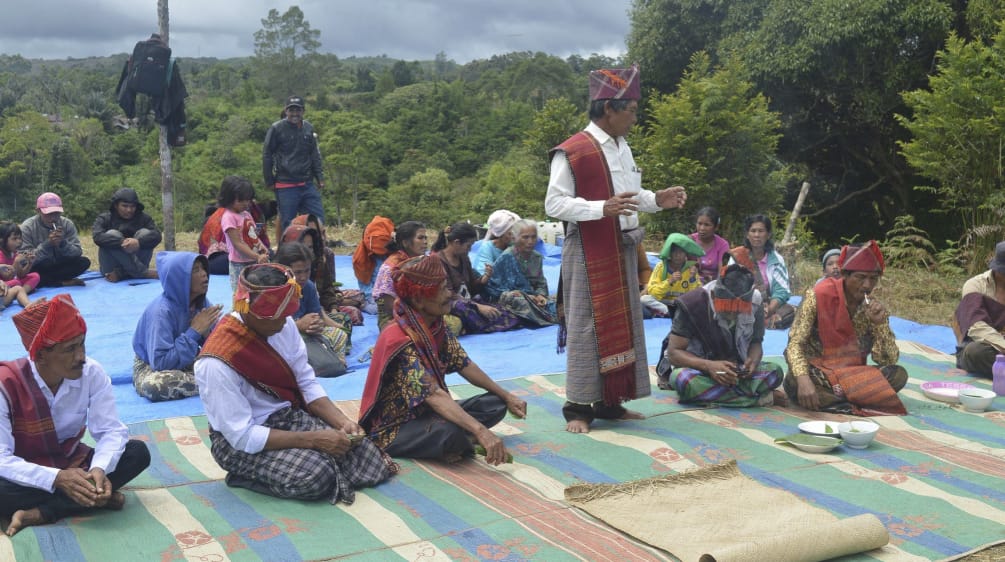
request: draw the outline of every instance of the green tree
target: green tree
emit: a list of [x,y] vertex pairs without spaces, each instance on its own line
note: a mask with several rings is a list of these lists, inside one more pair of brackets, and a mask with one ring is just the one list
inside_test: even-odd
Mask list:
[[[899,214],[916,212],[933,203],[913,189],[912,173],[894,147],[905,134],[892,116],[905,110],[899,92],[924,86],[933,60],[955,20],[952,4],[939,0],[877,0],[868,2],[781,0],[640,0],[634,4],[629,50],[630,59],[643,63],[645,84],[667,93],[677,77],[672,74],[693,49],[707,50],[714,64],[722,64],[730,55],[742,59],[756,88],[770,99],[771,109],[782,114],[783,136],[779,144],[779,158],[804,170],[813,187],[804,209],[814,232],[829,240],[838,240],[852,231],[878,238]],[[943,224],[922,224],[933,235]],[[788,204],[796,198],[794,189],[788,193]]]
[[311,28],[302,11],[298,6],[292,6],[282,15],[275,9],[271,9],[266,18],[261,20],[262,28],[254,33],[255,47],[255,63],[261,75],[265,89],[276,99],[281,99],[293,93],[303,94],[311,89],[317,76],[313,58],[321,44],[319,40],[321,32]]
[[1005,25],[1000,24],[999,32],[991,46],[978,41],[968,42],[954,35],[950,37],[944,50],[939,53],[937,73],[931,76],[928,89],[918,89],[903,94],[910,112],[897,118],[910,132],[913,138],[900,144],[903,156],[920,174],[934,181],[933,185],[918,188],[936,194],[940,204],[937,208],[963,223],[966,250],[970,251],[970,270],[983,270],[996,242],[1004,238],[1005,194],[1002,189],[1005,161],[1001,150],[1005,143]]
[[548,173],[550,162],[548,152],[567,138],[588,124],[588,118],[585,112],[577,107],[564,97],[549,99],[540,110],[535,113],[531,125],[524,135],[523,145],[530,154],[539,158],[534,167],[541,172]]
[[[723,67],[713,69],[708,55],[700,53],[695,56],[676,93],[659,97],[649,103],[650,116],[648,130],[640,148],[639,164],[646,173],[642,176],[650,189],[659,189],[671,185],[681,184],[688,187],[689,207],[715,206],[728,224],[740,224],[742,217],[755,210],[770,213],[777,209],[784,187],[780,179],[782,170],[775,156],[781,124],[778,115],[768,109],[767,99],[755,90],[752,83],[745,79],[746,72],[739,60],[732,60]],[[685,226],[667,221],[681,218],[681,213],[652,215],[650,223],[661,236]]]

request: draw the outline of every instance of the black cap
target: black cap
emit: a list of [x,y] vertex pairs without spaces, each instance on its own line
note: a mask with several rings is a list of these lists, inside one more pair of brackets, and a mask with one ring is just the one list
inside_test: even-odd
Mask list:
[[285,107],[297,106],[304,109],[304,102],[302,97],[294,95],[287,98]]

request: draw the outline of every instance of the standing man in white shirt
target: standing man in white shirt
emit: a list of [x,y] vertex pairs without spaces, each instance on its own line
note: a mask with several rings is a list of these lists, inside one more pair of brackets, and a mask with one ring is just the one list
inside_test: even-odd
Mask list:
[[[110,379],[99,363],[85,355],[86,325],[69,295],[60,294],[49,300],[39,300],[12,318],[30,357],[0,363],[0,444],[0,517],[11,518],[5,534],[12,536],[25,527],[50,523],[65,517],[100,508],[121,510],[126,497],[118,490],[149,466],[151,456],[144,442],[128,439],[128,429],[118,418]],[[80,441],[88,430],[97,442],[94,449]]]
[[306,346],[291,315],[299,309],[300,289],[290,268],[271,263],[248,266],[242,271],[234,297],[234,312],[222,319],[204,344],[195,366],[195,375],[210,426],[211,451],[215,460],[227,473],[226,484],[278,497],[307,500],[323,498],[350,504],[355,500],[355,489],[378,484],[397,471],[397,465],[368,439],[359,425],[344,414],[326,395],[308,362]]
[[620,406],[622,402],[650,395],[650,388],[641,305],[638,297],[637,246],[643,240],[637,213],[684,207],[686,200],[685,189],[678,185],[655,192],[642,189],[641,176],[625,138],[637,120],[640,81],[638,66],[591,71],[589,79],[591,124],[551,150],[551,172],[545,203],[546,214],[568,223],[563,250],[561,275],[559,348],[568,347],[565,415],[567,432],[586,433],[593,419],[642,419],[643,415]]

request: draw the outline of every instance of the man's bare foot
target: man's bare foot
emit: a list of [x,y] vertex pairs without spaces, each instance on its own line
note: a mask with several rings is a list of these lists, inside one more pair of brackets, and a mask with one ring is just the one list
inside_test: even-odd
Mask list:
[[443,461],[448,464],[454,464],[459,462],[464,459],[464,455],[460,453],[451,453],[443,456]]
[[102,506],[102,504],[97,505],[97,507],[101,507],[108,510],[118,511],[123,509],[125,501],[125,496],[120,492],[114,491]]
[[113,272],[106,273],[104,276],[106,280],[112,283],[117,283],[120,279],[120,275],[115,271],[111,271]]
[[85,282],[83,280],[76,278],[72,278],[74,279],[65,280],[61,283],[63,287],[78,286],[85,286]]
[[639,412],[625,409],[625,413],[618,419],[624,420],[635,419],[646,419],[645,415]]
[[27,527],[41,525],[45,523],[43,516],[38,508],[34,508],[27,510],[18,510],[12,515],[10,524],[7,528],[6,533],[7,537],[12,537],[22,529]]
[[144,278],[149,279],[158,279],[159,277],[157,271],[152,269],[148,269],[144,274]]
[[567,422],[566,431],[573,433],[589,433],[590,429],[589,424],[586,420],[576,419]]

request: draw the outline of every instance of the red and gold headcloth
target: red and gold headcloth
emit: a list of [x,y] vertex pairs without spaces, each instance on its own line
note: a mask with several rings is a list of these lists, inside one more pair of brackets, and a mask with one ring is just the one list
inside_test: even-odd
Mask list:
[[86,324],[69,294],[59,294],[49,299],[42,299],[33,303],[12,318],[31,360],[35,360],[39,349],[47,348],[62,342],[70,340],[86,333]]
[[863,244],[847,245],[842,248],[838,263],[840,270],[845,271],[876,272],[882,273],[885,269],[885,261],[878,245],[875,240],[871,240]]
[[[234,311],[241,313],[249,313],[260,319],[272,320],[294,314],[299,308],[300,304],[301,290],[292,271],[284,265],[272,263],[249,265],[242,272],[238,281],[237,289],[234,295]],[[248,274],[263,268],[272,268],[282,272],[286,279],[285,283],[273,286],[259,286],[248,281]]]
[[446,279],[446,273],[440,258],[435,255],[413,257],[400,264],[392,273],[393,282],[396,295],[401,298],[423,297],[428,298],[435,296]]
[[629,68],[613,69],[603,69],[591,71],[589,75],[589,95],[591,101],[606,99],[616,99],[637,100],[641,98],[639,65],[633,65]]

